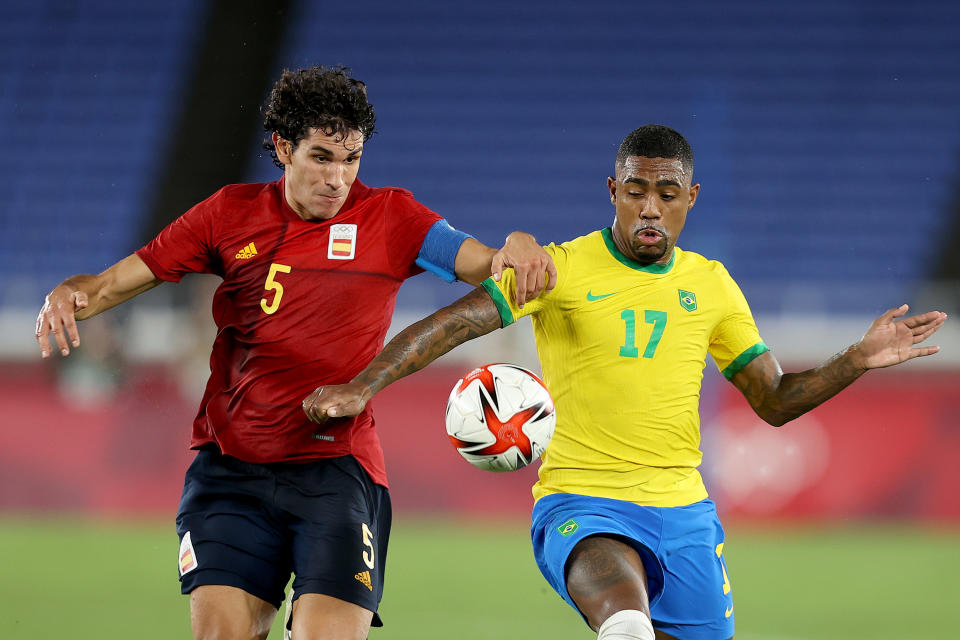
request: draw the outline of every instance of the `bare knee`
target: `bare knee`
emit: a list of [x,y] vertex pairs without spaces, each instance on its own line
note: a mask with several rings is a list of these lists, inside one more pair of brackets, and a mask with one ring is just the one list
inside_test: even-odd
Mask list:
[[373,616],[373,612],[352,603],[325,595],[308,593],[300,596],[294,603],[292,621],[292,640],[363,640],[367,638]]
[[586,538],[576,545],[567,562],[566,575],[567,590],[574,602],[585,616],[592,629],[596,631],[612,614],[625,609],[639,610],[650,616],[647,576],[640,557],[632,546],[616,538],[599,535]]
[[194,640],[266,640],[270,628],[263,630],[256,621],[246,620],[242,617],[223,613],[211,616],[205,616],[199,619],[191,614],[191,623]]
[[277,609],[272,605],[238,588],[216,585],[206,585],[197,588],[190,594],[191,612],[191,625],[195,640],[265,640],[270,630]]

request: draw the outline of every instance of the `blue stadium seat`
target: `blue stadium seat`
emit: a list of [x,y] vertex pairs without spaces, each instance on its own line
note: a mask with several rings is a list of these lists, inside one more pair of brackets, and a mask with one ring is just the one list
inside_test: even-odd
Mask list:
[[[679,8],[607,0],[467,3],[355,0],[333,29],[327,3],[296,2],[281,58],[284,67],[346,63],[366,82],[380,119],[360,176],[371,185],[402,185],[457,226],[496,246],[517,226],[547,241],[560,241],[610,223],[613,213],[604,192],[617,143],[633,126],[658,121],[681,130],[694,146],[702,198],[688,220],[681,246],[725,261],[758,312],[775,312],[811,298],[790,292],[818,290],[817,310],[863,312],[909,300],[917,284],[932,273],[960,159],[960,84],[956,80],[960,48],[960,3],[919,0],[907,11],[891,0],[813,0],[802,3],[692,0]],[[203,21],[204,2],[177,0],[154,5],[113,0],[39,0],[5,7],[0,27],[0,120],[6,152],[0,160],[0,278],[33,278],[36,291],[48,288],[68,273],[97,271],[135,248]],[[267,181],[278,176],[265,153],[248,178]]]
[[[739,1],[719,3],[703,0],[662,7],[604,0],[531,3],[497,0],[463,5],[433,0],[413,4],[358,0],[350,5],[361,19],[351,28],[330,28],[330,9],[321,3],[302,3],[283,60],[286,67],[344,63],[368,83],[370,98],[378,110],[378,135],[371,139],[361,175],[368,183],[404,185],[456,225],[495,245],[515,226],[530,230],[543,240],[562,240],[607,224],[612,217],[604,186],[619,139],[635,126],[657,121],[679,129],[694,145],[702,199],[691,215],[681,245],[722,260],[743,285],[756,311],[775,312],[811,298],[790,293],[815,287],[821,294],[814,311],[869,312],[908,300],[918,282],[929,276],[937,255],[936,239],[944,231],[951,184],[958,174],[960,84],[956,81],[960,48],[960,4],[921,0],[908,11],[892,0],[818,0],[792,4]],[[252,179],[273,179],[277,174],[266,160],[255,169]]]
[[[174,119],[193,48],[201,27],[204,3],[187,0],[172,0],[159,4],[85,0],[39,0],[29,3],[5,3],[0,28],[0,128],[4,133],[5,152],[0,163],[0,187],[5,195],[0,222],[0,275],[5,283],[18,279],[17,291],[22,291],[25,278],[39,295],[68,274],[97,271],[133,251]],[[11,304],[0,290],[0,304]],[[20,303],[35,306],[33,300]]]

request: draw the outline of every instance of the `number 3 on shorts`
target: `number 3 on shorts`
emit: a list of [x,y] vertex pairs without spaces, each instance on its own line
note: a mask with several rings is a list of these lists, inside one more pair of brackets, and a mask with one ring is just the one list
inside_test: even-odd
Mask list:
[[721,543],[716,546],[716,554],[720,563],[721,568],[724,581],[722,589],[725,596],[730,593],[731,589],[729,578],[726,569],[722,554],[724,543]]
[[365,550],[363,553],[363,560],[368,569],[374,569],[375,563],[374,549],[372,541],[373,535],[371,531],[366,523],[362,523],[361,529],[364,545],[369,548],[369,552]]

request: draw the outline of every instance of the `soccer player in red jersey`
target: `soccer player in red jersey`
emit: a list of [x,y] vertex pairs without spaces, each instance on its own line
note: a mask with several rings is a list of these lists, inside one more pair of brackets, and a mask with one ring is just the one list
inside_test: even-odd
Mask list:
[[383,455],[370,410],[322,431],[305,416],[300,403],[318,384],[342,384],[354,378],[382,348],[398,289],[404,280],[425,270],[475,285],[511,266],[518,271],[517,299],[533,298],[556,281],[552,262],[531,235],[514,232],[498,252],[459,232],[401,188],[369,188],[357,179],[361,156],[376,121],[363,84],[341,69],[319,67],[284,73],[271,92],[265,116],[266,145],[285,174],[276,183],[228,185],[172,222],[151,242],[98,275],[73,275],[51,291],[37,319],[36,334],[44,359],[52,353],[52,341],[64,357],[80,344],[76,321],[96,315],[166,281],[177,282],[186,273],[214,273],[224,278],[213,298],[213,315],[218,328],[211,359],[211,374],[194,423],[191,446],[199,451],[187,474],[177,520],[182,591],[190,594],[192,631],[196,638],[265,638],[284,595],[284,586],[294,572],[293,638],[364,639],[377,617],[391,515]]

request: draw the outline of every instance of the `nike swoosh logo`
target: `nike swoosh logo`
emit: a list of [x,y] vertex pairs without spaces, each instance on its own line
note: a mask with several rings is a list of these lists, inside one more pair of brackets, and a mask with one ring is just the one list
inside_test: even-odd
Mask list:
[[594,295],[589,290],[586,297],[588,301],[594,301],[598,300],[614,295],[616,292],[606,294]]
[[728,618],[732,615],[733,611],[733,609],[734,608],[730,607],[725,610],[725,617]]

